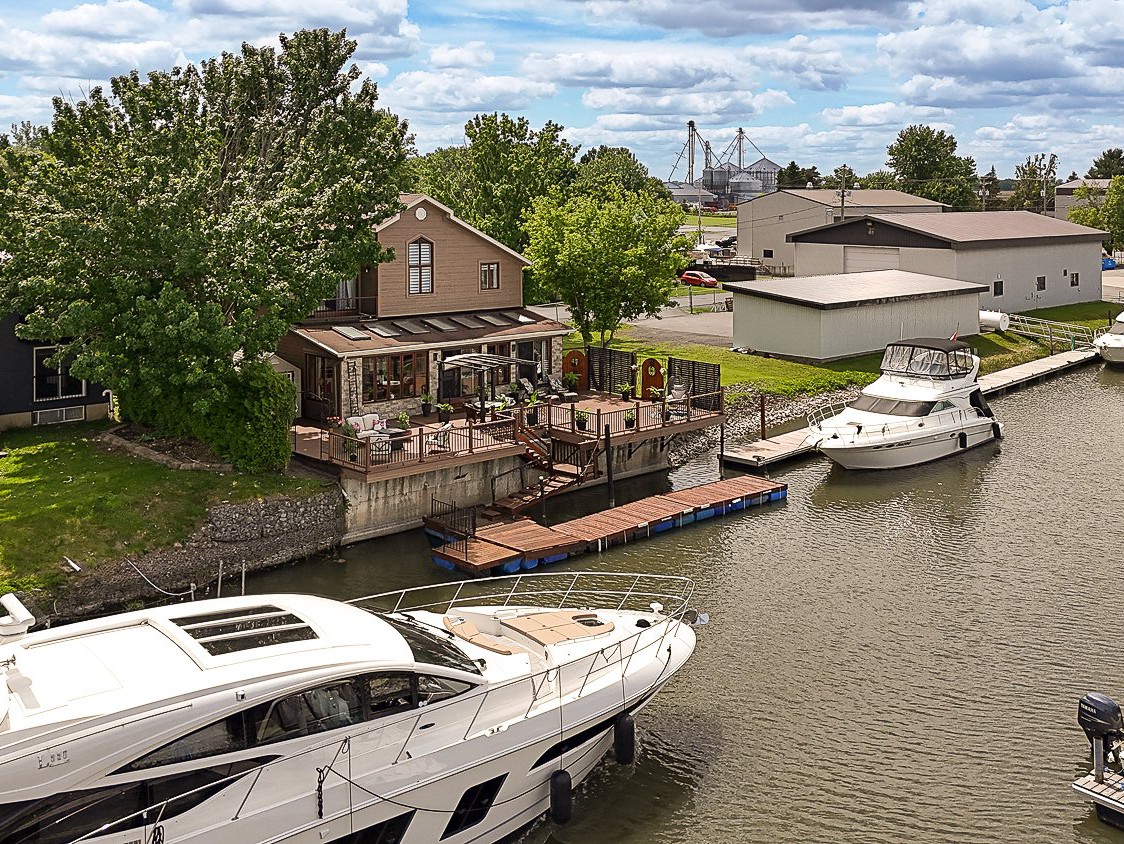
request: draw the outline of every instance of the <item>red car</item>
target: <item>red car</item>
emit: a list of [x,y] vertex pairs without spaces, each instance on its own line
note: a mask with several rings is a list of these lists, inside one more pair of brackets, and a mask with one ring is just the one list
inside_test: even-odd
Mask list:
[[680,278],[680,282],[685,285],[694,286],[699,286],[707,288],[715,288],[719,285],[717,279],[707,273],[700,271],[689,270],[684,272]]

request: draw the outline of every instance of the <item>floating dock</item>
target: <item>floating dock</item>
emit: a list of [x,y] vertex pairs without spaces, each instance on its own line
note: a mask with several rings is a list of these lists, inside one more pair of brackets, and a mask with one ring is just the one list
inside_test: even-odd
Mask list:
[[[1092,349],[1085,348],[1056,354],[979,377],[978,383],[985,396],[997,396],[1095,360],[1098,354]],[[814,449],[805,444],[808,428],[802,428],[795,431],[741,445],[727,446],[720,457],[723,463],[758,472],[766,470],[771,466],[814,453]]]
[[696,522],[784,499],[787,495],[787,484],[751,476],[742,476],[655,496],[547,527],[526,518],[480,526],[474,536],[456,539],[433,550],[433,559],[440,566],[477,575],[491,574],[496,570],[506,573],[532,569],[590,551],[600,552],[612,546],[642,539]]
[[1124,777],[1110,770],[1104,770],[1103,782],[1098,782],[1094,774],[1090,773],[1076,780],[1072,785],[1073,790],[1081,797],[1094,803],[1099,819],[1111,825],[1124,829]]

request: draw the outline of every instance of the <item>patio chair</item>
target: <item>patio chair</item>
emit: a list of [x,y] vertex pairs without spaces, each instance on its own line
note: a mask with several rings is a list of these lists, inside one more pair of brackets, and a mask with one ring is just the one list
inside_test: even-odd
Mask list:
[[435,432],[427,437],[425,441],[427,452],[441,451],[447,451],[450,449],[449,442],[450,433],[453,427],[453,422],[446,422]]
[[536,389],[530,380],[524,377],[517,380],[522,387],[527,397],[538,390]]
[[579,396],[576,392],[568,390],[559,378],[548,374],[547,379],[552,391],[564,400],[574,400]]
[[668,416],[672,418],[686,418],[688,414],[687,407],[687,398],[689,394],[688,388],[680,384],[674,384],[669,387],[666,399]]
[[378,459],[381,460],[389,457],[392,450],[391,439],[389,435],[379,432],[373,432],[367,439],[368,447],[372,460]]

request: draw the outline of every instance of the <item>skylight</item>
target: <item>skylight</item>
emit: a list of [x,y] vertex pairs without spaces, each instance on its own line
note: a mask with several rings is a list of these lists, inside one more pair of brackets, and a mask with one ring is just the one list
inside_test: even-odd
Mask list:
[[503,316],[519,324],[527,324],[535,322],[535,320],[524,313],[513,311],[502,311]]
[[317,635],[304,620],[289,612],[272,605],[263,605],[243,609],[180,617],[172,620],[212,655],[221,655],[292,642],[317,639]]
[[367,334],[358,328],[351,326],[333,326],[332,330],[349,340],[360,341],[368,339]]
[[426,318],[422,322],[440,331],[456,331],[456,326],[445,320],[436,318]]
[[393,325],[413,335],[432,333],[431,329],[416,321],[412,320],[396,320]]
[[385,323],[373,323],[367,325],[368,329],[375,334],[381,337],[388,338],[396,337],[401,335],[402,331],[392,325]]
[[477,315],[479,319],[490,325],[498,327],[507,327],[511,324],[509,321],[495,314],[486,313],[482,313]]
[[465,328],[474,329],[478,329],[486,327],[486,323],[474,316],[470,315],[459,315],[449,317],[450,321],[459,325]]

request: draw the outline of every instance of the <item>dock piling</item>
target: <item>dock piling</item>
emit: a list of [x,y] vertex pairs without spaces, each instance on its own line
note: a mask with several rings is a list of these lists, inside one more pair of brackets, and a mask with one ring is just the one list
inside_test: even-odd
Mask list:
[[605,424],[604,429],[608,498],[609,508],[615,507],[615,495],[613,469],[613,460],[611,440],[611,425]]

